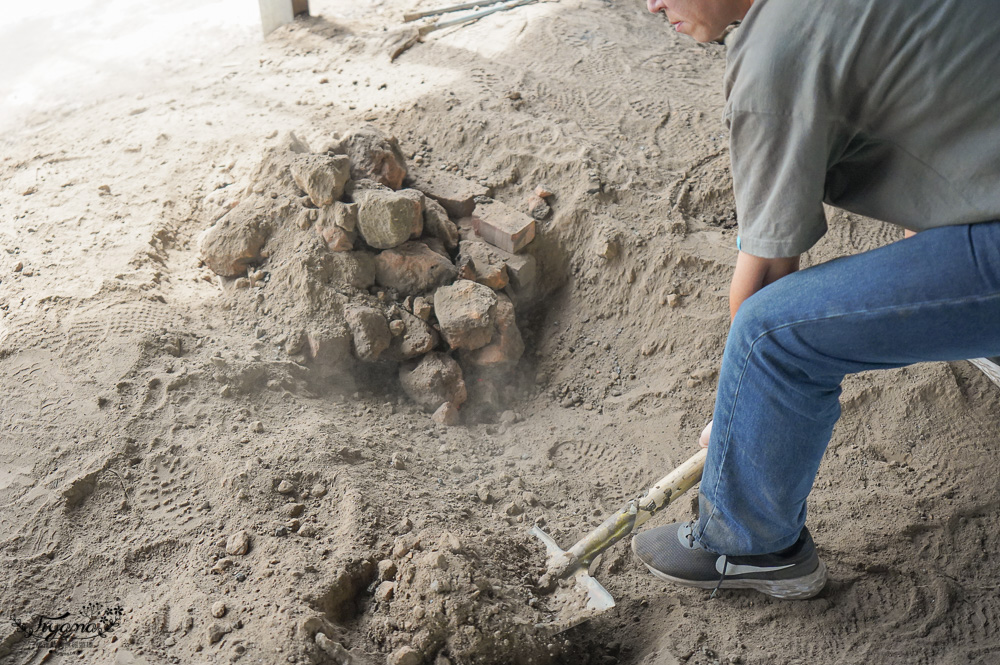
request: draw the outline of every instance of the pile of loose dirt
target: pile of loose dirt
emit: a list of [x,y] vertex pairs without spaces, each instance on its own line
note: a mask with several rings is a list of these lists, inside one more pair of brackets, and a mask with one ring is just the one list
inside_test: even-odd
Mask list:
[[[537,568],[537,549],[529,542],[489,537],[476,544],[465,543],[448,531],[398,536],[389,556],[374,565],[369,561],[354,568],[355,584],[341,580],[317,601],[327,622],[316,622],[315,643],[328,654],[339,651],[335,639],[318,635],[332,623],[332,635],[343,634],[352,619],[375,647],[388,653],[387,663],[397,664],[429,662],[542,664],[571,658],[585,660],[581,652],[538,625],[547,619],[546,597],[533,594],[530,576]],[[363,601],[343,597],[346,589],[366,590],[375,587]]]
[[[562,279],[550,272],[536,237],[535,219],[487,197],[488,189],[450,174],[410,175],[398,141],[369,126],[347,132],[316,153],[291,133],[269,148],[247,184],[214,191],[201,203],[206,211],[223,210],[199,238],[201,261],[217,275],[224,290],[231,293],[230,305],[261,341],[272,342],[302,368],[316,390],[373,381],[373,377],[396,378],[408,396],[445,425],[495,420],[514,399],[514,373],[524,351],[519,319],[536,308]],[[539,188],[527,207],[542,220],[551,212],[544,199],[552,193]]]

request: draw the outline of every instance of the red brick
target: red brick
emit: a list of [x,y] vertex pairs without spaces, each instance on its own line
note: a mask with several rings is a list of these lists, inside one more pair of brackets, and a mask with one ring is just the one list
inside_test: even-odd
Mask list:
[[[506,265],[506,270],[511,285],[518,294],[533,297],[535,290],[538,270],[536,257],[530,252],[515,254],[490,245],[490,252]],[[472,243],[484,243],[484,238],[478,234],[473,225],[474,221],[473,217],[458,220],[458,226],[461,238],[460,247]],[[461,277],[476,281],[475,270],[469,270],[469,275],[462,275],[462,265],[459,265]],[[462,255],[460,248],[460,264]]]
[[476,215],[472,217],[472,224],[478,234],[487,242],[508,252],[517,253],[535,238],[535,220],[530,217],[496,201],[488,203],[480,204],[477,210]]

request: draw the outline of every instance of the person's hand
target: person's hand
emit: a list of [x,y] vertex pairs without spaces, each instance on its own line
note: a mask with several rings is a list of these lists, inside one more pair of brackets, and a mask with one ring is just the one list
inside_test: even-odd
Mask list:
[[699,439],[699,443],[701,448],[708,448],[712,429],[713,421],[710,421],[703,430],[701,434]]

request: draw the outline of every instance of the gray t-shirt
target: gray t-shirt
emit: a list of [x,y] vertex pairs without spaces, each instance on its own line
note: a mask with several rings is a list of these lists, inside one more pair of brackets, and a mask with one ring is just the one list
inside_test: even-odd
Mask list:
[[822,202],[914,230],[1000,219],[1000,0],[756,0],[739,29],[729,38],[725,118],[731,132],[731,158],[742,251],[764,258],[795,256],[810,248],[827,231]]

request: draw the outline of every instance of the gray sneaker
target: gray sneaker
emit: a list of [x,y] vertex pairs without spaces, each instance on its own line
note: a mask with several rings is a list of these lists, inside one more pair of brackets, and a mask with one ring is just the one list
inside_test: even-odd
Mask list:
[[653,574],[662,579],[682,585],[706,589],[753,589],[780,599],[805,599],[813,597],[821,591],[826,581],[826,566],[819,560],[810,533],[804,528],[795,544],[788,548],[772,554],[745,556],[718,555],[703,548],[693,537],[695,521],[684,523],[676,523],[643,532],[632,539],[632,550]]

